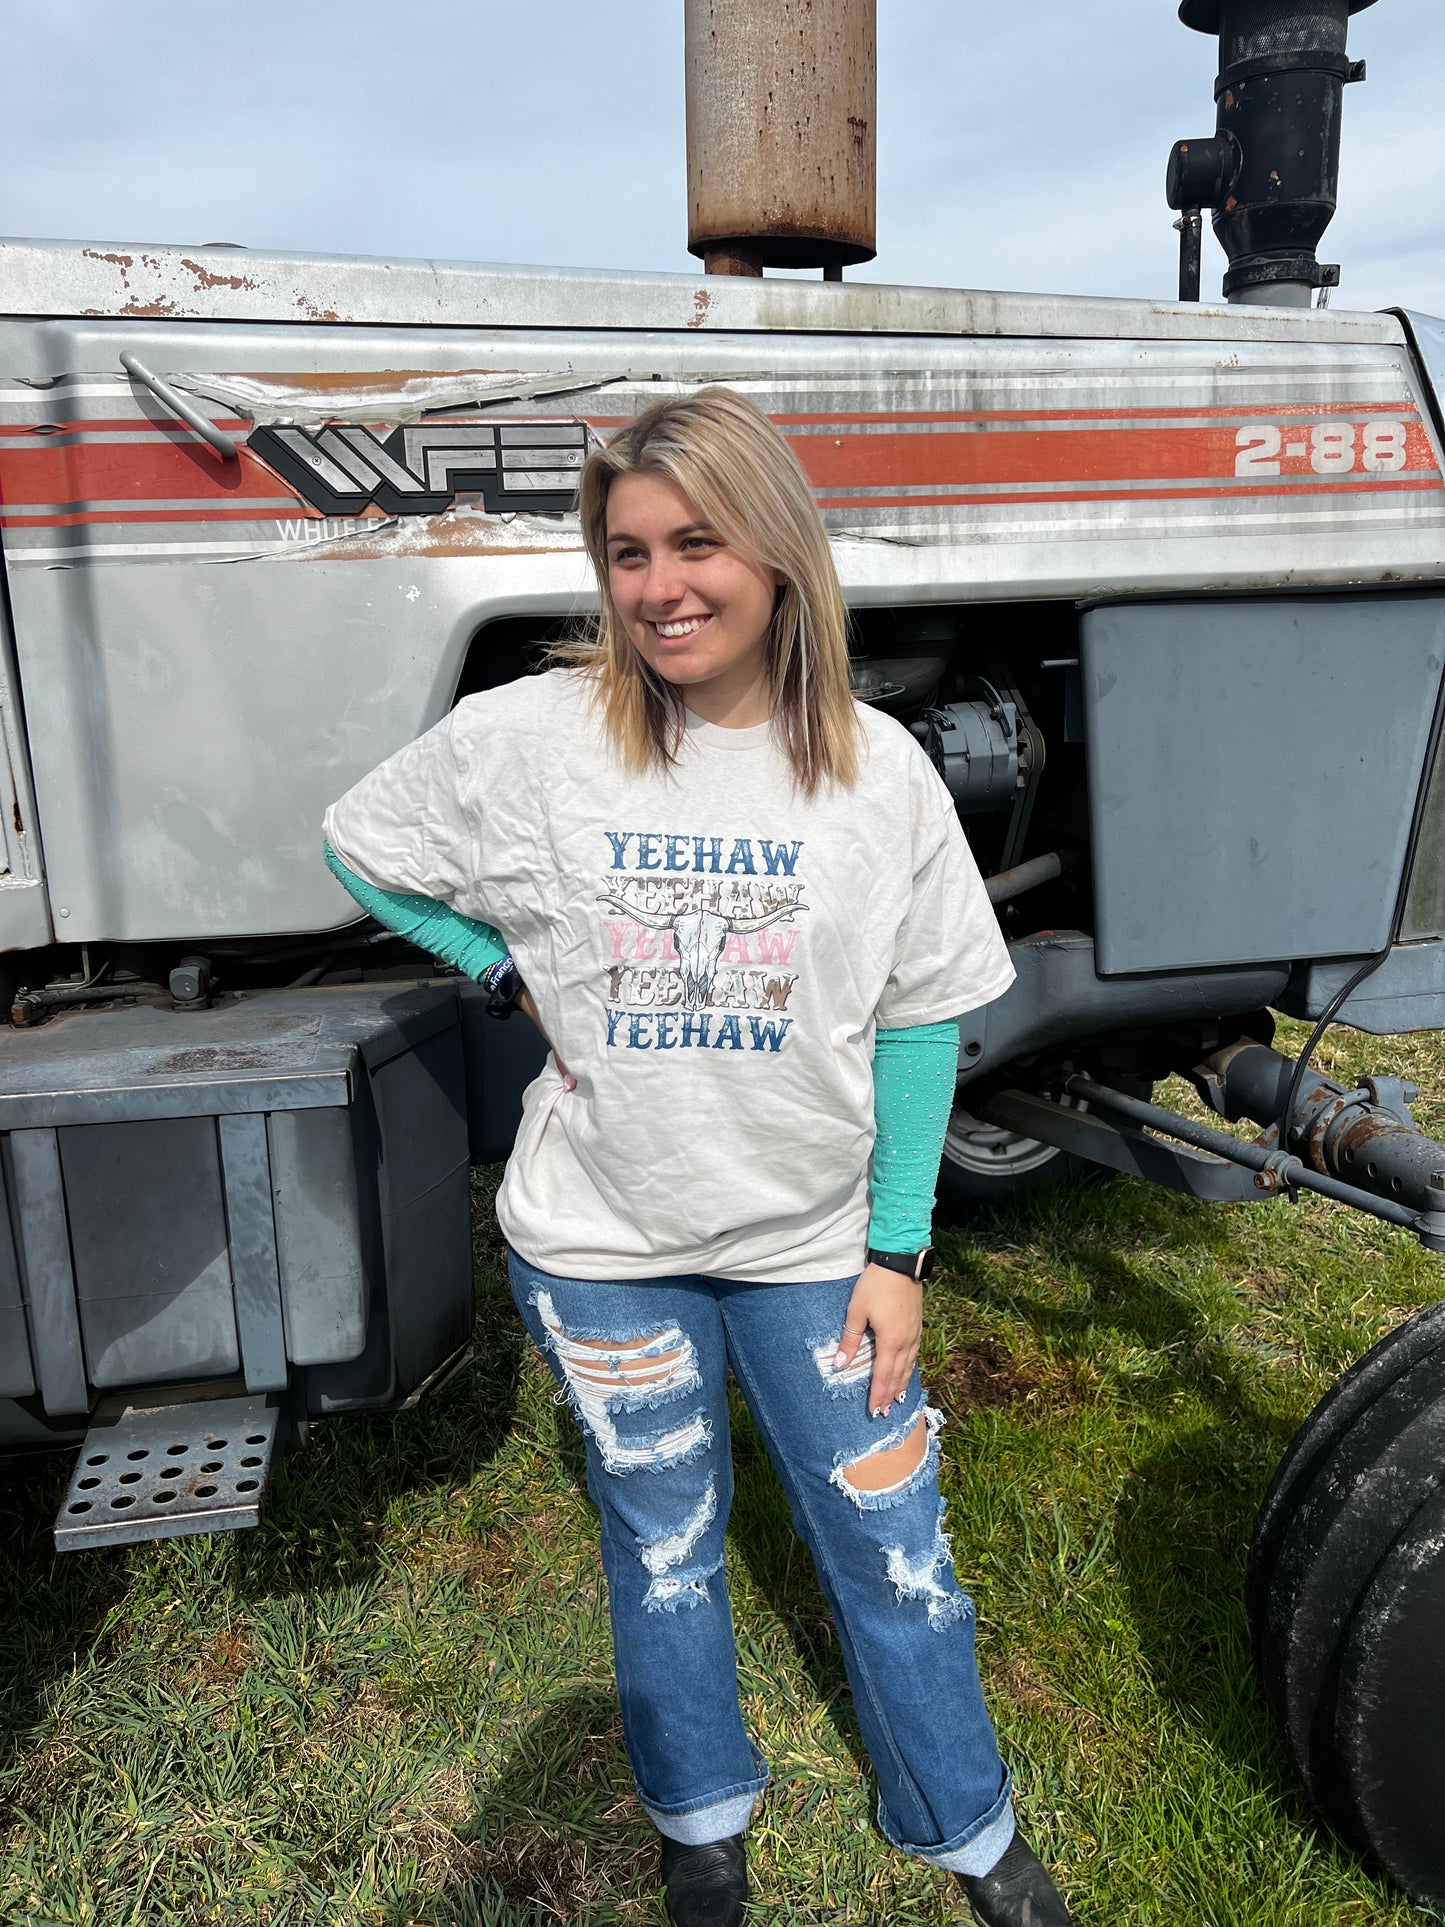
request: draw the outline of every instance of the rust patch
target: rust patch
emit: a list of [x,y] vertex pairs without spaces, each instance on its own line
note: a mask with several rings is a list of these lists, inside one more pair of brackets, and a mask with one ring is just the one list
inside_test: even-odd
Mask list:
[[287,562],[317,557],[329,560],[360,560],[582,553],[583,545],[576,529],[538,530],[534,540],[519,540],[516,523],[478,514],[445,513],[434,517],[407,518],[403,523],[388,521],[375,533],[363,532],[315,542],[297,541],[282,552],[280,559]]
[[[334,390],[389,396],[410,381],[438,379],[438,369],[413,368],[381,370],[360,373],[342,370],[294,372],[262,371],[232,371],[207,378],[219,381],[249,380],[279,388],[294,388],[324,393]],[[467,369],[443,372],[446,379],[465,380],[471,377],[487,378],[522,373],[522,369]]]
[[[132,292],[129,271],[135,264],[136,257],[121,252],[84,249],[84,256],[119,268],[122,287],[131,298],[115,312],[122,317],[148,319],[171,318],[186,313],[172,300],[161,295],[145,302]],[[141,255],[140,260],[142,267],[158,271],[163,265],[159,257]],[[102,315],[111,312],[106,309],[89,309],[86,314]]]
[[712,301],[712,291],[702,286],[694,294],[694,314],[687,324],[690,329],[700,328],[705,325]]
[[337,312],[331,309],[322,309],[318,307],[303,294],[298,294],[295,299],[295,304],[309,319],[327,323],[338,323],[340,318]]
[[[184,315],[186,311],[179,307],[175,302],[165,298],[158,298],[149,302],[143,302],[133,298],[116,311],[121,317],[150,319],[161,318],[173,318]],[[90,312],[100,313],[104,311],[95,310]]]
[[152,1075],[171,1075],[226,1070],[279,1068],[292,1061],[287,1053],[275,1048],[256,1046],[209,1046],[174,1052],[155,1062]]
[[180,264],[195,274],[197,292],[215,288],[225,288],[238,291],[254,291],[258,285],[254,277],[242,275],[226,275],[212,271],[203,264],[183,256]]

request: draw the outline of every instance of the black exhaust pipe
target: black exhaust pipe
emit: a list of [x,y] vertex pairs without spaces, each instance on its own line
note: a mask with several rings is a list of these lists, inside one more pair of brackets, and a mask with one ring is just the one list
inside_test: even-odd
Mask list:
[[1348,18],[1375,0],[1181,0],[1180,19],[1196,31],[1218,35],[1217,132],[1209,139],[1177,142],[1171,154],[1166,183],[1167,204],[1181,216],[1181,299],[1199,300],[1200,210],[1211,209],[1214,230],[1229,260],[1223,291],[1229,302],[1309,307],[1316,289],[1338,286],[1339,267],[1319,264],[1316,251],[1337,206],[1342,94],[1346,83],[1365,78],[1364,62],[1351,62],[1346,53]]

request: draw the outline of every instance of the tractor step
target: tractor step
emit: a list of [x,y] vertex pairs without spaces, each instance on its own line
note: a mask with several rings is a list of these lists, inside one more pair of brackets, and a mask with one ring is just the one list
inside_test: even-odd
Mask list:
[[184,1403],[121,1406],[92,1422],[54,1528],[55,1549],[60,1552],[169,1537],[240,1529],[258,1525],[281,1415],[278,1394],[258,1394]]

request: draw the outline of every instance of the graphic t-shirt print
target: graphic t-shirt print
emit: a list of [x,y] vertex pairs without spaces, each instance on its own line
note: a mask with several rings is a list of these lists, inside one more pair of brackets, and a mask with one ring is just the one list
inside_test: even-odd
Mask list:
[[796,870],[803,842],[663,831],[604,831],[609,853],[598,902],[603,922],[607,1047],[615,1049],[746,1051],[781,1052],[795,1020],[787,1011],[799,976],[796,954],[806,886]]

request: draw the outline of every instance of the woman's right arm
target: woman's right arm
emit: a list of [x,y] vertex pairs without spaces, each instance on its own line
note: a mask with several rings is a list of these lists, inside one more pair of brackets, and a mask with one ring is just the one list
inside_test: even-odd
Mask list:
[[[343,863],[327,840],[323,839],[323,854],[328,867],[363,909],[383,926],[484,985],[493,967],[511,958],[502,934],[487,922],[469,918],[430,896],[385,891],[364,881]],[[524,986],[516,1002],[557,1056],[545,1030],[530,992]],[[577,1081],[557,1057],[565,1087],[573,1090]]]
[[328,867],[363,909],[385,927],[479,982],[490,968],[508,957],[508,948],[500,933],[490,924],[470,918],[432,897],[382,890],[366,882],[345,865],[325,838],[322,847]]

